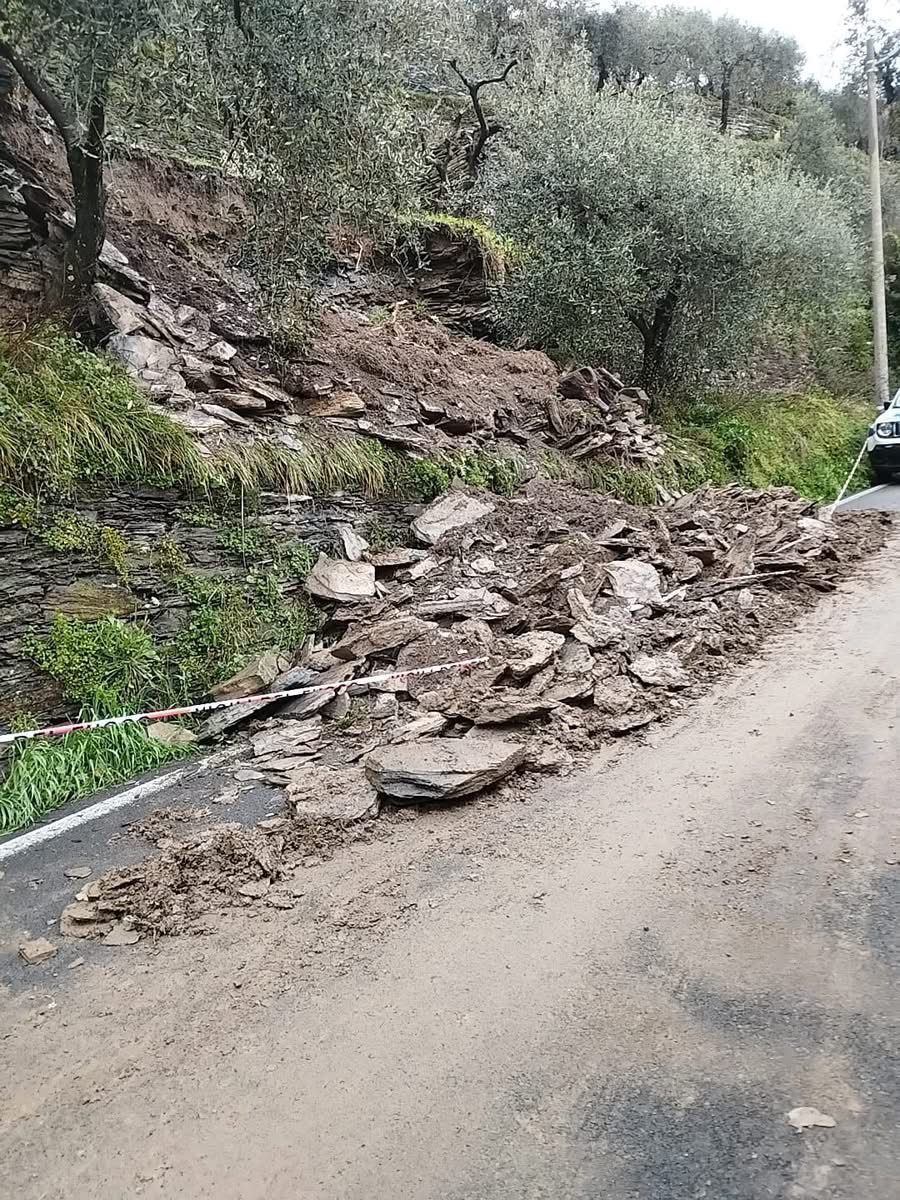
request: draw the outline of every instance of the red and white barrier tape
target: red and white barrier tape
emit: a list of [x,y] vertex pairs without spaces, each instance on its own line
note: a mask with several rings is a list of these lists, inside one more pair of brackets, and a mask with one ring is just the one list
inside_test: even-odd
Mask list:
[[164,710],[122,715],[0,735],[0,744],[6,744],[21,740],[44,736],[65,735],[73,732],[96,729],[133,722],[151,721],[172,717],[191,715],[246,704],[291,698],[311,693],[326,691],[338,692],[346,690],[355,685],[379,683],[402,677],[421,676],[482,664],[488,661],[487,655],[464,660],[357,678],[350,678],[345,681],[307,685],[295,688],[243,697],[208,702]]

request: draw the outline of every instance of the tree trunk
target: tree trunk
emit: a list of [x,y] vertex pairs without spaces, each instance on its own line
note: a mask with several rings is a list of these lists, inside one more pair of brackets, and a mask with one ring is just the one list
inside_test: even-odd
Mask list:
[[720,129],[720,133],[724,134],[728,132],[730,118],[731,98],[731,86],[734,67],[730,64],[723,65],[721,87]]
[[653,395],[662,377],[669,336],[676,312],[680,293],[680,281],[676,279],[656,306],[652,322],[648,322],[644,319],[637,325],[644,342],[643,356],[640,380],[641,386]]
[[66,154],[72,181],[75,212],[75,226],[65,252],[60,300],[63,305],[74,313],[83,306],[96,279],[99,259],[105,238],[106,224],[106,196],[103,147],[105,116],[103,101],[95,96],[91,106],[89,122],[84,140],[72,144]]

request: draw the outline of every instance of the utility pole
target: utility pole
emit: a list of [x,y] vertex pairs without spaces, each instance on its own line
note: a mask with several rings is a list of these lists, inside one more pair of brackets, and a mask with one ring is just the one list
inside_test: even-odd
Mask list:
[[867,38],[867,73],[871,209],[872,306],[873,311],[875,399],[878,412],[886,407],[890,399],[886,310],[881,185],[876,59],[873,38]]

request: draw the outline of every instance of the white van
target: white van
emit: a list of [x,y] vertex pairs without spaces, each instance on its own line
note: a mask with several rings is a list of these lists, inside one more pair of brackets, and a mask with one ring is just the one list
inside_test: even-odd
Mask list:
[[876,483],[882,484],[891,482],[896,474],[900,474],[900,389],[868,430],[867,447],[868,455]]

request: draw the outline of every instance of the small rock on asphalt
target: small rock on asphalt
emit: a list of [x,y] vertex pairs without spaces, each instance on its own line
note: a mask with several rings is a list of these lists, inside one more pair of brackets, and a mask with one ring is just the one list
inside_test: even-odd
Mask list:
[[64,876],[69,879],[82,879],[89,878],[93,872],[93,867],[85,865],[79,865],[65,869]]
[[835,1119],[813,1107],[801,1106],[793,1109],[787,1114],[787,1120],[798,1133],[802,1133],[806,1128],[818,1127],[833,1128],[837,1125]]
[[102,939],[102,944],[108,946],[120,947],[134,945],[140,940],[140,933],[121,924],[116,924]]
[[47,939],[43,937],[27,941],[19,945],[18,950],[19,955],[28,965],[34,965],[53,957],[58,953],[58,948]]

